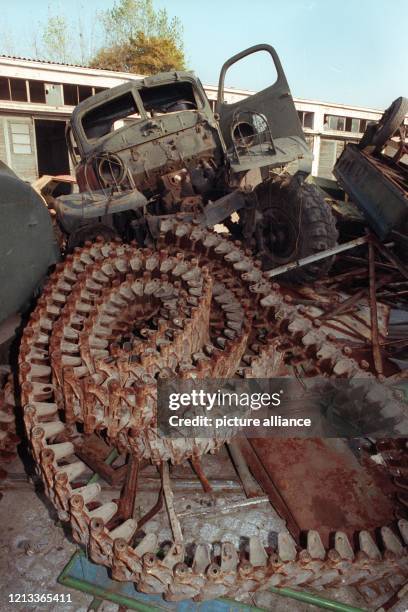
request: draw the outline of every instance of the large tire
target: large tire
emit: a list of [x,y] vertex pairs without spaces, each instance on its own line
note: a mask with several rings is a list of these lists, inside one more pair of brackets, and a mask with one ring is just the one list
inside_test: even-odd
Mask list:
[[84,245],[86,241],[94,241],[98,236],[102,237],[105,241],[109,241],[119,237],[116,231],[107,225],[100,223],[91,223],[80,227],[71,234],[69,235],[66,247],[66,253],[72,253],[76,247],[80,247]]
[[[257,247],[265,271],[336,246],[338,235],[333,214],[321,191],[314,184],[290,182],[288,186],[282,186],[282,182],[268,182],[263,183],[257,188],[256,193],[258,200],[258,211],[262,213],[256,224]],[[307,266],[292,270],[280,277],[295,283],[310,283],[328,273],[333,261],[333,256]]]
[[408,112],[408,99],[403,97],[399,97],[385,110],[372,137],[372,144],[381,149],[385,144],[394,134],[403,122],[405,117]]

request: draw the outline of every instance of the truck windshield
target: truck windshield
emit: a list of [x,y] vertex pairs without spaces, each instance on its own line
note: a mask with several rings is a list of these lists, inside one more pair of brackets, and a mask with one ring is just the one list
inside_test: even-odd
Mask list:
[[[141,116],[134,97],[130,91],[107,100],[90,109],[82,118],[82,126],[88,140],[100,138],[124,126],[132,120],[140,120]],[[148,115],[152,116],[188,110],[196,110],[204,104],[191,83],[185,82],[175,82],[149,87],[143,87],[138,90],[144,109]]]
[[89,110],[84,116],[82,120],[82,126],[88,139],[92,139],[99,138],[123,126],[123,120],[126,118],[140,119],[140,115],[134,98],[131,92],[127,93],[109,100]]
[[152,115],[174,112],[185,110],[196,110],[198,107],[197,100],[193,86],[190,82],[177,82],[173,83],[168,83],[151,87],[141,88],[139,91],[145,110]]

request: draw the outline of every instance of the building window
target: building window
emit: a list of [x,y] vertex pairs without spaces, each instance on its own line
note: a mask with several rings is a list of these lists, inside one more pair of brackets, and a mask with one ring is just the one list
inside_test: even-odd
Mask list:
[[10,84],[11,96],[11,100],[16,101],[21,101],[23,102],[28,101],[27,95],[27,91],[26,82],[24,79],[10,78],[9,80]]
[[12,145],[14,154],[31,154],[32,152],[31,142],[30,135],[30,126],[26,123],[10,123]]
[[63,83],[63,87],[64,105],[73,106],[77,105],[78,101],[78,97],[77,86],[75,85]]
[[353,117],[343,117],[335,115],[325,115],[324,120],[324,129],[327,130],[344,131],[354,133],[363,133],[365,130],[367,124],[367,120]]
[[346,124],[345,131],[350,132],[358,133],[361,131],[360,124],[363,120],[361,120],[357,118],[348,117],[347,119],[346,117]]
[[3,100],[10,100],[11,98],[10,94],[9,79],[5,77],[0,77],[0,99]]
[[324,122],[324,129],[329,130],[341,131],[345,131],[345,127],[346,119],[347,118],[335,115],[325,115]]
[[30,102],[37,103],[46,103],[45,86],[44,82],[40,81],[30,81],[29,82]]
[[303,111],[296,111],[298,112],[298,116],[301,123],[302,127],[312,129],[314,128],[314,114],[313,112]]
[[92,87],[88,86],[78,85],[78,96],[79,102],[81,102],[89,97],[93,96]]
[[94,94],[104,90],[106,88],[94,88],[90,86],[71,84],[65,84],[64,82],[63,86],[64,104],[70,106],[76,106],[80,102],[81,102]]
[[28,102],[46,104],[54,106],[58,106],[62,105],[62,88],[61,84],[55,83],[45,83],[42,81],[13,78],[0,77],[0,99],[5,100],[9,100],[21,102]]
[[79,100],[78,90],[78,86],[74,84],[63,84],[64,105],[72,106],[76,106],[78,104]]
[[356,133],[360,132],[360,119],[356,118],[352,118],[351,123],[351,127],[350,131]]
[[[10,100],[14,101],[46,104],[55,106],[59,106],[63,104],[69,106],[74,106],[91,96],[107,89],[107,88],[73,84],[46,83],[42,81],[21,79],[4,77],[0,77],[0,100]],[[27,91],[28,84],[29,98]]]

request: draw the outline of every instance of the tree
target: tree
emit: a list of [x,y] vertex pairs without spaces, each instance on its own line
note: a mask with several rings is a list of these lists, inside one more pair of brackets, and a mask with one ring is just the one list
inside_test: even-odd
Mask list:
[[108,43],[108,47],[125,43],[136,37],[139,32],[143,32],[146,37],[159,37],[170,40],[182,51],[183,28],[180,19],[177,17],[169,18],[166,8],[155,11],[153,4],[153,0],[119,0],[113,4],[113,8],[100,12],[99,17],[105,32],[105,39]]
[[147,36],[142,32],[138,32],[134,38],[132,37],[127,41],[100,50],[90,63],[90,67],[107,69],[142,74],[155,74],[162,71],[181,70],[184,68],[184,54],[177,46],[172,39],[156,36]]
[[99,13],[99,18],[105,33],[105,38],[108,42],[107,46],[100,49],[90,63],[90,67],[101,68],[146,74],[154,74],[161,71],[184,69],[184,54],[182,38],[183,30],[180,20],[176,17],[170,19],[166,10],[162,9],[155,11],[152,0],[118,0],[112,8]]
[[96,24],[87,22],[83,16],[83,7],[79,6],[76,18],[71,14],[67,17],[63,12],[53,13],[49,7],[47,20],[37,23],[37,27],[32,29],[31,36],[31,41],[32,53],[34,57],[54,61],[65,63],[83,64],[86,65],[95,53],[94,39]]
[[71,60],[71,51],[73,46],[69,34],[69,26],[66,18],[62,15],[49,15],[48,20],[43,26],[41,39],[44,47],[45,58],[46,57],[51,60],[66,63]]

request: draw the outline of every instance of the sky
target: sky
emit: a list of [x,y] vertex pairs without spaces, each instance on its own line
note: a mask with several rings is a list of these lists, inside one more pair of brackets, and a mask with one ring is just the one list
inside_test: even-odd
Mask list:
[[[254,44],[267,43],[275,47],[285,71],[293,97],[364,106],[384,110],[398,95],[408,96],[408,54],[405,41],[408,18],[408,0],[202,0],[154,0],[155,8],[166,8],[170,16],[178,16],[184,25],[184,46],[188,67],[196,72],[204,84],[217,84],[221,65],[228,57]],[[61,12],[69,15],[73,22],[82,14],[82,21],[91,33],[95,20],[95,11],[111,7],[114,0],[16,0],[9,2],[2,1],[2,37],[7,30],[16,55],[32,55],[29,42],[38,23],[46,19],[49,7],[54,14]],[[234,72],[227,74],[226,85],[247,89],[261,89],[274,81],[274,67],[261,56],[259,63],[253,60],[234,66]]]

